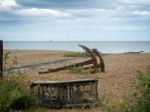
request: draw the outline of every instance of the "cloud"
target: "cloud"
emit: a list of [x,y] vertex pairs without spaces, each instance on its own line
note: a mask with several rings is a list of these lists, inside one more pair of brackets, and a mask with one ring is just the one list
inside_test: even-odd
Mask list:
[[0,9],[8,9],[9,8],[18,6],[15,0],[0,0]]
[[113,26],[106,25],[108,26],[104,25],[106,26],[100,26],[99,28],[100,30],[109,31],[127,31],[132,32],[137,31],[141,31],[145,29],[144,27],[133,25],[111,25]]
[[81,17],[85,17],[90,18],[94,17],[99,18],[107,18],[112,17],[112,18],[116,17],[116,18],[120,17],[124,17],[129,15],[130,13],[130,11],[126,9],[129,9],[129,7],[125,6],[127,7],[123,7],[119,6],[118,7],[112,8],[91,8],[77,9],[70,9],[69,12],[76,16]]
[[150,0],[118,0],[118,2],[130,4],[150,4]]
[[23,16],[47,16],[62,17],[67,17],[71,15],[70,13],[65,12],[57,10],[52,9],[48,9],[36,8],[27,8],[25,9],[21,9],[16,11],[17,14]]
[[123,30],[130,31],[140,31],[144,30],[144,28],[139,26],[127,26],[123,28]]
[[[99,7],[101,5],[101,1],[99,0],[16,0],[18,4],[22,5],[23,6],[28,7],[32,8],[30,7],[46,8],[59,8],[63,9],[61,8],[65,9],[80,8],[95,7]],[[104,1],[108,1],[110,0],[106,0]],[[102,1],[103,3],[103,0]]]
[[84,16],[88,16],[86,17],[90,16],[91,17],[95,16],[106,15],[104,14],[106,10],[105,9],[91,8],[85,8],[83,9],[70,9],[69,12],[76,16],[80,17]]
[[[140,23],[136,23],[136,19],[142,20],[142,18],[138,18],[137,16],[146,16],[150,15],[150,11],[145,11],[150,9],[142,5],[128,5],[120,4],[120,2],[124,3],[126,3],[130,2],[134,4],[135,0],[114,0],[114,3],[109,3],[111,4],[105,4],[110,2],[107,1],[109,0],[103,1],[101,1],[101,5],[103,5],[103,7],[98,7],[95,5],[94,7],[94,4],[98,4],[99,0],[88,0],[88,2],[85,1],[87,0],[84,0],[80,3],[85,3],[86,7],[81,7],[77,1],[75,0],[72,2],[68,0],[64,0],[64,2],[60,0],[51,0],[53,1],[46,0],[44,3],[42,0],[38,0],[35,2],[36,0],[0,0],[0,3],[2,3],[4,8],[5,7],[9,7],[10,10],[3,11],[3,15],[1,10],[0,17],[1,15],[0,21],[6,20],[2,18],[9,18],[20,21],[31,21],[35,20],[44,21],[49,21],[50,19],[56,21],[57,23],[61,23],[63,22],[67,23],[74,22],[82,24],[86,22],[87,23],[91,22],[95,24],[98,24],[102,21],[109,22],[107,21],[116,22],[121,22],[118,24],[124,23],[122,22],[127,23],[131,21],[132,19],[135,22],[131,24],[138,24]],[[137,0],[137,3],[142,2],[146,2],[150,1],[150,0]],[[66,4],[74,6],[76,6],[75,7],[64,8],[68,6]],[[59,1],[65,7],[61,7],[59,9],[60,4]],[[93,3],[94,8],[89,5],[89,3],[91,4]],[[115,3],[119,3],[117,5],[113,4]],[[44,4],[42,6],[38,5],[40,4]],[[49,7],[45,6],[47,3]],[[62,21],[61,18],[65,18]],[[13,8],[16,7],[18,8]],[[147,18],[149,17],[144,17]]]
[[146,11],[146,10],[141,11],[137,10],[138,11],[134,11],[133,14],[137,16],[150,16],[150,10]]

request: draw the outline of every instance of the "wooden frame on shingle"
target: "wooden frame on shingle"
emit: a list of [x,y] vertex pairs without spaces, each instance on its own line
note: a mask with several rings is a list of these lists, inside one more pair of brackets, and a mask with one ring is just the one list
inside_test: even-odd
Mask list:
[[97,90],[98,80],[94,79],[84,79],[82,80],[64,81],[63,82],[49,81],[35,81],[31,83],[30,88],[31,91],[40,98],[43,104],[49,107],[66,107],[81,106],[85,106],[89,105],[90,106],[92,104],[96,104],[98,100],[98,92]]

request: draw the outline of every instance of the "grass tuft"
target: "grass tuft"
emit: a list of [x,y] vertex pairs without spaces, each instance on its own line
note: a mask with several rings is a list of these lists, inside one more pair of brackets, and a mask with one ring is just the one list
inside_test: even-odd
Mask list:
[[89,54],[85,52],[69,52],[65,54],[64,53],[64,57],[85,57],[89,56]]
[[10,76],[6,77],[2,78],[4,79],[0,79],[0,112],[10,111],[15,110],[19,110],[26,109],[34,105],[38,100],[33,94],[32,95],[28,89],[26,89],[23,79],[22,81],[21,78],[23,77],[19,76]]
[[72,67],[71,67],[67,70],[69,70],[69,74],[70,73],[80,74],[91,73],[92,69],[93,68],[86,69],[85,71],[84,67],[80,66],[76,67],[74,66]]

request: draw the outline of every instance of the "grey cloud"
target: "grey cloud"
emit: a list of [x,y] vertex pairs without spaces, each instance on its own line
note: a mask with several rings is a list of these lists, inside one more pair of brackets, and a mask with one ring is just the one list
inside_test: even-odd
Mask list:
[[101,7],[109,7],[113,5],[113,4],[114,3],[109,0],[17,0],[17,3],[23,6],[30,7],[48,8],[52,8],[65,9],[80,8],[94,8],[98,7],[96,8]]
[[[41,21],[54,20],[60,20],[57,22],[62,22],[61,19],[66,19],[66,23],[67,21],[78,20],[75,22],[81,22],[79,21],[87,22],[96,20],[97,24],[103,18],[108,19],[112,19],[112,21],[116,21],[133,24],[140,24],[144,25],[148,24],[149,25],[150,23],[146,22],[143,22],[143,16],[141,19],[141,15],[149,15],[149,12],[142,12],[142,11],[146,10],[150,10],[150,5],[141,4],[135,5],[134,6],[132,2],[125,2],[125,0],[112,0],[114,1],[106,0],[57,0],[16,0],[17,7],[10,8],[12,9],[10,10],[6,10],[0,11],[0,23],[6,24],[15,23],[13,24],[19,23],[23,23],[26,21],[32,21],[37,20]],[[149,17],[146,17],[147,20],[149,20]],[[135,12],[137,11],[141,11],[141,12]],[[57,16],[54,15],[59,15]],[[139,18],[138,20],[136,19]]]

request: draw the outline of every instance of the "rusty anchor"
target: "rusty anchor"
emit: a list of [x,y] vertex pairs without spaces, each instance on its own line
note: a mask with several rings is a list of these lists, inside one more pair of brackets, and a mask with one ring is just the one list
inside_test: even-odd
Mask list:
[[92,68],[93,70],[92,69],[91,73],[96,73],[96,69],[99,68],[100,68],[102,73],[103,72],[105,71],[105,66],[103,58],[101,52],[100,53],[97,49],[93,48],[95,49],[90,49],[87,47],[83,45],[78,45],[87,52],[91,57],[91,59],[81,62],[73,64],[66,66],[61,67],[52,69],[48,69],[47,71],[40,71],[39,74],[49,73],[56,72],[61,70],[65,70],[71,67],[75,67],[88,65],[92,65],[93,66],[85,67],[84,68],[84,69],[88,69]]

